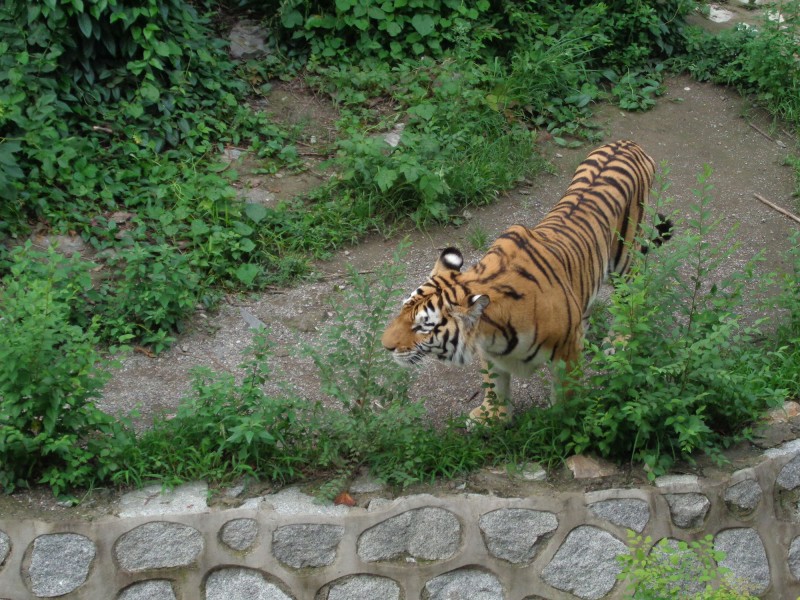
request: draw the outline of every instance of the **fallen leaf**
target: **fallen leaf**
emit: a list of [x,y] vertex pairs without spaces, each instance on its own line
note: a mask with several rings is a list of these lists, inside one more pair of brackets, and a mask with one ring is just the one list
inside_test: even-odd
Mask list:
[[343,490],[334,500],[334,505],[343,505],[352,507],[356,505],[355,499],[347,492]]

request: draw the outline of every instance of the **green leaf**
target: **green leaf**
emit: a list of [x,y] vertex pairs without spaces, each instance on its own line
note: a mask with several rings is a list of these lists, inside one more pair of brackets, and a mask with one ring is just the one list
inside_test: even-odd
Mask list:
[[375,177],[375,182],[381,190],[385,192],[389,190],[397,178],[398,173],[391,169],[380,168]]
[[417,116],[426,121],[428,121],[432,118],[436,111],[436,106],[431,103],[425,103],[409,108],[408,113]]
[[82,13],[78,15],[78,24],[80,29],[84,36],[84,37],[88,38],[91,36],[93,27],[91,19],[88,13]]
[[191,224],[191,234],[194,236],[202,236],[208,233],[210,230],[207,224],[203,221],[199,219],[194,219]]
[[435,27],[435,20],[429,15],[416,14],[411,20],[411,23],[414,28],[421,36],[425,37],[434,31]]
[[251,203],[247,203],[245,206],[245,214],[252,220],[257,223],[258,223],[266,217],[267,213],[267,208],[260,204]]
[[292,29],[299,26],[303,24],[304,20],[303,16],[298,10],[293,10],[287,13],[283,13],[281,16],[281,21],[282,25],[288,29]]
[[247,264],[242,264],[235,270],[235,275],[241,283],[247,286],[251,285],[256,277],[260,274],[261,269],[258,265],[246,263]]
[[141,96],[145,99],[151,102],[157,102],[160,97],[160,93],[159,89],[155,86],[149,83],[144,83],[140,89]]
[[386,28],[386,32],[393,37],[397,36],[402,31],[402,27],[395,21],[387,22]]
[[138,103],[132,103],[127,105],[126,111],[131,118],[137,119],[141,117],[144,113],[144,109],[142,105]]

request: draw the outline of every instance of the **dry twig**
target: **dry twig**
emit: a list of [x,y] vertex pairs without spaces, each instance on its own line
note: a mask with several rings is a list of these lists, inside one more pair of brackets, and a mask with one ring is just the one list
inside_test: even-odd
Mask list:
[[758,194],[753,195],[760,201],[778,212],[791,219],[800,224],[800,217],[777,205],[767,200]]

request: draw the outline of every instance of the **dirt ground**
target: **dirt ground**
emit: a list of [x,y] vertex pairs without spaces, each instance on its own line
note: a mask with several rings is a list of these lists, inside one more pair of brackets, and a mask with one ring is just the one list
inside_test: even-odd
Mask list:
[[[405,259],[407,278],[404,288],[410,292],[424,279],[442,248],[453,245],[463,249],[467,267],[481,256],[469,243],[470,234],[481,229],[492,239],[514,222],[534,226],[562,194],[577,166],[595,144],[569,150],[546,144],[542,150],[553,170],[499,197],[492,206],[465,209],[463,226],[400,231],[389,240],[376,234],[357,246],[338,252],[331,260],[317,264],[315,278],[306,284],[246,297],[228,298],[214,314],[199,313],[172,349],[154,358],[137,352],[123,359],[97,406],[106,411],[121,415],[137,409],[144,425],[157,413],[172,413],[188,391],[191,369],[198,366],[235,373],[253,336],[252,325],[259,322],[269,327],[277,347],[273,366],[276,381],[285,382],[307,399],[322,398],[315,369],[310,360],[298,357],[295,351],[301,343],[316,341],[333,314],[330,301],[348,282],[346,271],[348,264],[363,272],[376,273],[389,261],[400,240],[407,235],[413,244]],[[783,160],[795,148],[796,140],[750,106],[733,91],[680,76],[667,78],[666,92],[652,111],[632,114],[610,106],[599,107],[595,114],[605,142],[622,138],[635,140],[660,164],[669,164],[670,194],[680,215],[688,215],[698,174],[706,163],[713,168],[714,216],[722,221],[717,236],[735,225],[741,245],[717,276],[721,277],[739,271],[758,250],[766,254],[760,273],[784,268],[782,256],[789,247],[788,237],[798,226],[756,199],[756,193],[792,211],[793,173]],[[464,414],[480,402],[481,382],[477,366],[464,370],[431,363],[421,372],[411,391],[412,399],[422,399],[434,423]],[[306,122],[308,148],[317,140],[329,139],[333,115],[330,107],[295,86],[278,86],[264,108],[285,114],[290,108],[297,122]],[[243,194],[250,198],[286,197],[320,181],[320,174],[313,169],[299,177],[286,174],[268,179],[242,176]],[[529,381],[514,381],[513,394],[517,410],[543,405],[550,389],[546,370]],[[484,473],[471,489],[497,488],[492,475]],[[19,500],[28,506],[47,503],[43,495]],[[778,442],[792,432],[780,430],[773,436]]]
[[[389,261],[401,238],[409,235],[412,245],[405,259],[408,292],[426,277],[441,248],[454,244],[463,250],[467,266],[479,259],[481,253],[469,244],[470,233],[480,229],[492,238],[514,223],[534,225],[563,193],[576,167],[592,148],[589,144],[572,150],[549,145],[543,149],[554,170],[501,196],[493,206],[466,209],[464,226],[402,231],[389,239],[376,235],[316,266],[316,281],[248,297],[228,298],[215,314],[198,314],[186,333],[171,350],[153,359],[140,353],[128,356],[107,386],[100,406],[103,410],[124,414],[137,409],[145,422],[158,412],[171,413],[188,390],[189,372],[196,365],[236,373],[244,350],[252,340],[251,324],[259,321],[269,327],[278,349],[273,366],[278,380],[286,381],[305,398],[321,399],[315,368],[309,359],[297,357],[295,350],[301,343],[319,340],[326,323],[333,314],[329,301],[348,283],[345,266],[350,265],[363,272],[374,273]],[[761,115],[751,111],[735,92],[680,76],[667,80],[667,91],[654,110],[644,113],[628,113],[607,105],[595,112],[606,141],[622,138],[637,140],[659,164],[669,164],[670,194],[680,215],[688,216],[698,175],[706,163],[713,169],[714,201],[712,208],[715,217],[720,219],[719,235],[735,225],[741,246],[719,272],[720,277],[739,271],[757,250],[765,251],[764,269],[779,269],[794,223],[754,198],[755,193],[787,208],[793,207],[793,173],[782,162],[795,142]],[[466,412],[476,404],[481,388],[477,366],[467,371],[431,363],[420,373],[411,395],[424,400],[432,419],[437,423]],[[543,404],[550,389],[545,369],[541,377],[515,383],[514,395],[517,408]],[[297,188],[297,180],[288,175],[261,185],[279,190]]]

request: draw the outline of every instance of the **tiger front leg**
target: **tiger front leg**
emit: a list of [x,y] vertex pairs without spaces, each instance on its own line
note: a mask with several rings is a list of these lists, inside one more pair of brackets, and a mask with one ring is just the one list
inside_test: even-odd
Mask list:
[[505,423],[511,420],[512,414],[510,386],[511,374],[503,371],[484,361],[482,363],[483,385],[485,389],[484,399],[481,405],[470,411],[468,418],[468,426],[476,424],[485,425],[492,421]]

